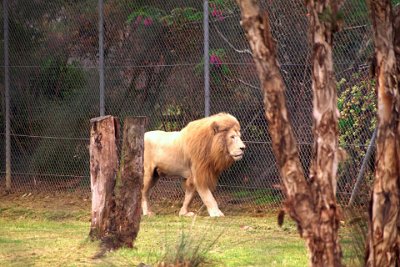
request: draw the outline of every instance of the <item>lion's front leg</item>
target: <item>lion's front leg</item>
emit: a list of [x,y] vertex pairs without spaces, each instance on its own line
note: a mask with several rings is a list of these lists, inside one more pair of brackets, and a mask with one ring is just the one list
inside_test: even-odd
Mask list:
[[219,210],[218,205],[210,190],[207,188],[197,188],[197,190],[203,202],[207,208],[208,212],[210,217],[220,217],[225,215]]

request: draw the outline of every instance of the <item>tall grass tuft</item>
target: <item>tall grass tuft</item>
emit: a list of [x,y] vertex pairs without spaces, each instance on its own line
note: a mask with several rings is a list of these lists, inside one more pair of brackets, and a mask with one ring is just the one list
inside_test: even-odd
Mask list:
[[366,246],[368,230],[368,219],[367,215],[359,211],[352,210],[347,212],[348,214],[349,222],[348,224],[351,230],[350,237],[351,247],[348,248],[349,258],[349,264],[352,266],[363,266],[365,259]]
[[222,231],[216,234],[212,228],[212,224],[205,228],[199,230],[195,228],[195,223],[197,215],[195,215],[189,229],[187,230],[182,227],[177,240],[171,243],[166,242],[160,261],[155,264],[156,267],[186,267],[209,266],[213,265],[207,255],[215,245],[223,233]]

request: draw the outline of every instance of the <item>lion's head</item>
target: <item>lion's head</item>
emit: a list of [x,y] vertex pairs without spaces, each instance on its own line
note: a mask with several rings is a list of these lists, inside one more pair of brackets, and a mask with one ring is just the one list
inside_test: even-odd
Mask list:
[[229,153],[235,161],[241,160],[244,154],[245,145],[241,139],[241,132],[234,129],[230,129],[227,133],[227,137],[226,138],[227,142],[227,146]]
[[239,160],[243,157],[245,146],[241,138],[239,121],[232,115],[225,113],[218,113],[218,114],[191,122],[183,130],[183,135],[185,139],[186,155],[191,158],[192,164],[195,164],[198,169],[199,173],[202,173],[199,183],[206,185],[211,188],[215,188],[218,177],[220,173],[230,167],[235,161]]
[[221,156],[223,155],[232,159],[230,160],[236,161],[241,160],[244,154],[245,145],[241,139],[240,125],[236,118],[228,114],[223,113],[215,115],[218,118],[212,124],[215,136],[214,141],[213,148],[216,149],[213,154],[217,156]]

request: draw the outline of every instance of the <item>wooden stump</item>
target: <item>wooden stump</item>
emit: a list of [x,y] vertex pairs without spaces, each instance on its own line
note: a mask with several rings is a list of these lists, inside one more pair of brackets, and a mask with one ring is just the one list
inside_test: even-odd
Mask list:
[[114,190],[118,165],[118,148],[117,144],[118,140],[119,124],[118,120],[111,116],[96,117],[90,121],[91,126],[90,135],[90,172],[91,180],[92,202],[91,221],[90,236],[92,240],[100,239],[108,234],[110,229],[112,213],[115,205],[114,198]]
[[117,247],[125,246],[128,247],[133,247],[133,242],[138,234],[140,223],[142,210],[141,209],[141,191],[143,183],[143,177],[144,139],[144,134],[148,121],[147,117],[130,117],[125,119],[124,123],[122,152],[121,161],[121,175],[120,180],[117,181],[116,200],[117,203],[115,212],[116,240],[118,242]]
[[117,146],[118,142],[119,124],[118,120],[111,116],[96,118],[91,120],[90,158],[91,162],[90,166],[92,191],[92,220],[90,234],[92,240],[100,239],[104,250],[97,256],[101,256],[106,250],[124,247],[133,247],[133,241],[136,239],[139,229],[141,217],[141,190],[143,182],[144,131],[148,121],[147,117],[130,117],[125,119],[124,126],[123,139],[120,171],[117,175],[118,163],[118,151]]

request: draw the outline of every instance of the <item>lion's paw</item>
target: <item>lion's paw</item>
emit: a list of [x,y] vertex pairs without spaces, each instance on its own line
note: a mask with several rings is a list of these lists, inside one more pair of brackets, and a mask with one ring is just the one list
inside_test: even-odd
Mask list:
[[186,213],[180,212],[179,215],[180,216],[192,217],[196,214],[193,212],[184,212]]
[[216,209],[210,209],[209,212],[209,216],[212,217],[223,217],[224,215],[218,208]]
[[151,211],[149,211],[143,214],[145,216],[151,217],[155,215],[155,213]]

